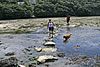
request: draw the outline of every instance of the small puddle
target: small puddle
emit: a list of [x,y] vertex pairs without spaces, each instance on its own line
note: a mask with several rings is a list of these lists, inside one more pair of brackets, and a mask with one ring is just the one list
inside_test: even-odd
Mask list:
[[[56,45],[58,49],[58,50],[64,52],[67,56],[70,55],[85,55],[92,56],[99,55],[100,57],[100,31],[96,30],[97,29],[99,28],[89,28],[85,27],[87,28],[79,27],[75,27],[77,28],[61,28],[58,33],[58,36],[55,38],[54,39],[55,43],[56,41]],[[72,33],[72,35],[70,39],[69,38],[68,42],[64,43],[63,40],[63,35],[68,33]],[[75,47],[78,46],[77,48]]]

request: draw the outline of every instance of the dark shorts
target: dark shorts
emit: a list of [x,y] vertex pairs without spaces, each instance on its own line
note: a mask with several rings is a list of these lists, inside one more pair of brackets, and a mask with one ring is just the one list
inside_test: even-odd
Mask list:
[[67,19],[67,23],[69,23],[69,19]]
[[53,31],[54,29],[54,27],[49,27],[49,31]]

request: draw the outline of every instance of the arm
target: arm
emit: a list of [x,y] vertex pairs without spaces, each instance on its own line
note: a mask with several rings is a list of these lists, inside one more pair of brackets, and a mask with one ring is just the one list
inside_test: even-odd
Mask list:
[[47,27],[48,29],[49,23],[48,21]]

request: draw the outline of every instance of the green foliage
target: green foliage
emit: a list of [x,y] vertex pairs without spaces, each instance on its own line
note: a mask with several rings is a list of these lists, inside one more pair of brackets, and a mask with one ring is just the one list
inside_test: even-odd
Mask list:
[[[24,18],[31,17],[33,14],[33,10],[31,6],[27,0],[25,0],[25,3],[21,5],[19,5],[16,1],[15,3],[11,2],[9,2],[9,3],[2,0],[2,2],[0,4],[0,19],[7,19],[20,18]],[[6,0],[6,1],[7,1],[8,0]],[[11,0],[9,0],[9,1],[10,1]],[[14,0],[14,1],[15,1],[16,0]]]
[[47,3],[39,4],[35,5],[34,10],[34,15],[38,17],[44,17],[49,16],[49,17],[54,15],[55,10],[53,9],[55,8],[54,4],[52,4],[48,2]]
[[[0,0],[0,19],[4,19],[15,18],[25,18],[30,17],[34,14],[35,17],[55,17],[71,15],[72,16],[87,16],[96,15],[100,15],[100,0],[36,0],[37,4],[33,7],[30,3],[29,0],[4,0]],[[24,1],[24,4],[18,4],[18,1],[22,2]]]
[[98,0],[38,0],[38,3],[35,5],[34,10],[34,15],[37,17],[47,17],[62,16],[70,15],[73,16],[85,16],[96,15],[100,15],[100,1]]

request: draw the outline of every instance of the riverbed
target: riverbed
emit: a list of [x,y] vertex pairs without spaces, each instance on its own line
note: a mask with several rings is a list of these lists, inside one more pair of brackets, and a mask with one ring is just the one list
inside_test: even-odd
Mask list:
[[[45,46],[43,45],[48,38],[48,31],[46,26],[49,18],[30,19],[26,19],[14,20],[6,20],[0,21],[1,25],[0,30],[0,60],[6,59],[10,57],[16,57],[18,60],[18,64],[22,65],[26,65],[26,66],[27,67],[28,64],[33,64],[37,67],[48,67],[46,66],[53,67],[99,67],[100,65],[100,17],[72,17],[70,23],[72,25],[77,25],[79,26],[71,27],[67,27],[66,24],[65,17],[61,17],[63,18],[51,18],[54,22],[56,26],[55,28],[55,32],[53,40],[56,43],[55,48],[57,48],[57,51],[55,52],[38,52],[34,50],[34,47],[40,47],[44,48]],[[58,58],[59,59],[54,62],[47,62],[43,64],[38,64],[32,60],[35,57],[41,56],[42,55],[52,55],[58,57]],[[64,35],[69,33],[73,34],[72,35],[68,41],[64,42],[63,39],[63,35]],[[61,56],[60,57],[58,56],[61,52]]]

